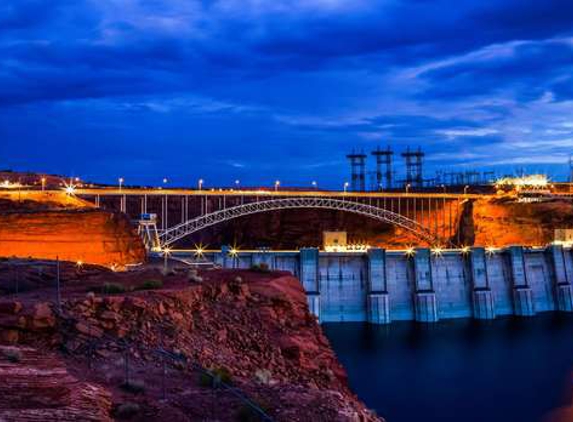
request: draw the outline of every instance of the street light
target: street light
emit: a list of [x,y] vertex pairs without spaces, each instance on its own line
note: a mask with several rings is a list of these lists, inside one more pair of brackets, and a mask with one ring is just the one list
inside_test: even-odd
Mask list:
[[344,184],[344,193],[346,193],[349,186],[349,184],[350,183],[346,182]]
[[167,184],[168,183],[168,179],[167,178],[163,178],[163,184]]
[[275,187],[275,192],[277,192],[280,185],[280,181],[278,179],[276,182],[275,180],[274,189]]
[[317,189],[317,183],[316,181],[312,181],[312,185],[314,189]]
[[124,181],[124,178],[122,177],[121,176],[118,180],[119,186],[119,190],[121,191]]
[[235,185],[238,190],[240,185],[240,180],[236,179],[238,180],[235,180]]
[[445,184],[442,184],[441,186],[443,189],[444,195],[446,192],[446,188]]
[[468,190],[470,186],[468,185],[467,184],[464,188],[464,195],[467,195]]
[[46,179],[47,178],[43,177],[41,179],[41,187],[43,193],[45,190],[46,183]]
[[204,180],[203,179],[199,179],[198,184],[199,191],[200,190],[202,190],[204,182]]
[[408,194],[411,187],[411,184],[407,183],[409,184],[406,184],[405,189],[406,189],[406,193]]

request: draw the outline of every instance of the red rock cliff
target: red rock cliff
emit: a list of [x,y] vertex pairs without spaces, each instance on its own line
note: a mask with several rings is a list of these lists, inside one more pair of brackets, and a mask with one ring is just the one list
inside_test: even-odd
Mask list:
[[0,256],[9,257],[29,257],[43,259],[58,259],[106,265],[123,265],[141,262],[145,259],[145,251],[141,241],[125,216],[94,209],[75,209],[73,210],[61,210],[10,212],[0,213]]
[[[370,413],[349,389],[345,373],[316,320],[309,312],[304,291],[299,281],[285,273],[259,273],[248,271],[214,270],[198,274],[179,271],[165,277],[157,269],[143,268],[133,272],[116,273],[94,270],[76,275],[77,280],[66,279],[63,289],[65,314],[57,317],[53,305],[41,300],[42,288],[20,294],[17,300],[0,301],[0,331],[5,330],[0,343],[25,344],[54,351],[66,350],[79,357],[90,343],[95,349],[95,357],[89,370],[80,364],[87,358],[69,359],[67,354],[61,355],[72,374],[87,383],[96,383],[110,392],[116,409],[127,401],[137,402],[140,420],[216,420],[232,422],[237,419],[237,408],[233,403],[217,402],[218,409],[212,410],[211,392],[197,383],[197,378],[185,368],[171,369],[169,377],[169,401],[162,400],[159,388],[161,364],[150,351],[158,347],[178,352],[205,368],[224,369],[234,384],[261,406],[277,421],[377,422],[382,420]],[[129,341],[132,365],[140,369],[136,376],[145,387],[145,391],[134,397],[119,388],[123,375],[122,353],[108,337]],[[114,294],[85,294],[88,289],[98,290],[104,282],[112,282],[130,291],[148,280],[155,280],[160,287],[153,290]],[[67,277],[74,277],[73,265],[65,264],[63,269]],[[35,271],[31,270],[21,278],[35,277]],[[46,291],[45,301],[54,293]],[[225,400],[224,396],[217,395],[216,400]]]

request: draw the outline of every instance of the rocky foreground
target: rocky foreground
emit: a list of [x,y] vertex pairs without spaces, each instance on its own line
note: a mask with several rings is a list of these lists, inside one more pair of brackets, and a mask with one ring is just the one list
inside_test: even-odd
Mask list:
[[0,310],[0,376],[5,381],[0,384],[0,420],[102,420],[113,419],[182,421],[187,420],[261,420],[254,408],[260,409],[276,421],[375,421],[379,419],[368,411],[348,388],[346,376],[314,316],[309,313],[304,292],[298,280],[282,272],[206,270],[199,273],[173,269],[166,276],[158,269],[147,267],[129,273],[114,273],[103,268],[62,266],[62,295],[61,310],[55,305],[53,280],[44,265],[31,263],[18,274],[27,291],[14,294],[13,285],[14,268],[0,262],[0,289],[4,287]]

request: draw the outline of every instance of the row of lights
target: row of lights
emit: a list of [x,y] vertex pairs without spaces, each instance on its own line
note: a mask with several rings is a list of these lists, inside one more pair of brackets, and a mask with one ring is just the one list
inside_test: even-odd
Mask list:
[[[208,247],[201,245],[195,245],[194,253],[196,257],[203,257]],[[436,246],[431,248],[431,252],[433,256],[440,257],[443,255],[446,249],[440,246]],[[409,247],[405,250],[404,255],[411,257],[415,256],[418,250],[414,247]],[[485,250],[487,255],[493,255],[501,249],[499,248],[489,246],[485,248]],[[228,252],[230,257],[237,257],[240,251],[238,247],[234,246]],[[466,255],[471,252],[471,246],[465,246],[458,250],[461,254]],[[159,250],[165,256],[171,256],[172,251],[169,247],[165,247]],[[364,250],[368,249],[365,246]],[[357,246],[363,246],[362,244]]]
[[[125,181],[124,177],[120,177],[119,179],[118,177],[118,182],[119,190],[121,190],[124,185]],[[199,179],[197,183],[198,189],[202,191],[204,184],[204,179]],[[276,180],[273,185],[276,192],[278,190],[281,184],[280,180]],[[311,184],[314,189],[318,189],[318,184],[316,181],[312,181]],[[234,182],[236,188],[240,188],[240,180],[236,179]],[[165,186],[168,182],[168,178],[163,178],[163,183]],[[348,186],[348,183],[345,183],[345,191]]]

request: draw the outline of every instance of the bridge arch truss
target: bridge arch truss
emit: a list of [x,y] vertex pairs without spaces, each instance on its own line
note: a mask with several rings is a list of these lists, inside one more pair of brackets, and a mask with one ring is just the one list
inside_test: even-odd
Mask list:
[[403,215],[383,208],[349,200],[324,197],[288,197],[284,198],[260,200],[222,209],[196,217],[165,230],[159,236],[159,245],[152,245],[157,248],[167,247],[187,236],[214,225],[240,217],[268,211],[305,208],[318,209],[324,209],[348,212],[364,216],[405,229],[420,239],[432,244],[442,244],[447,242],[435,233],[417,222]]

